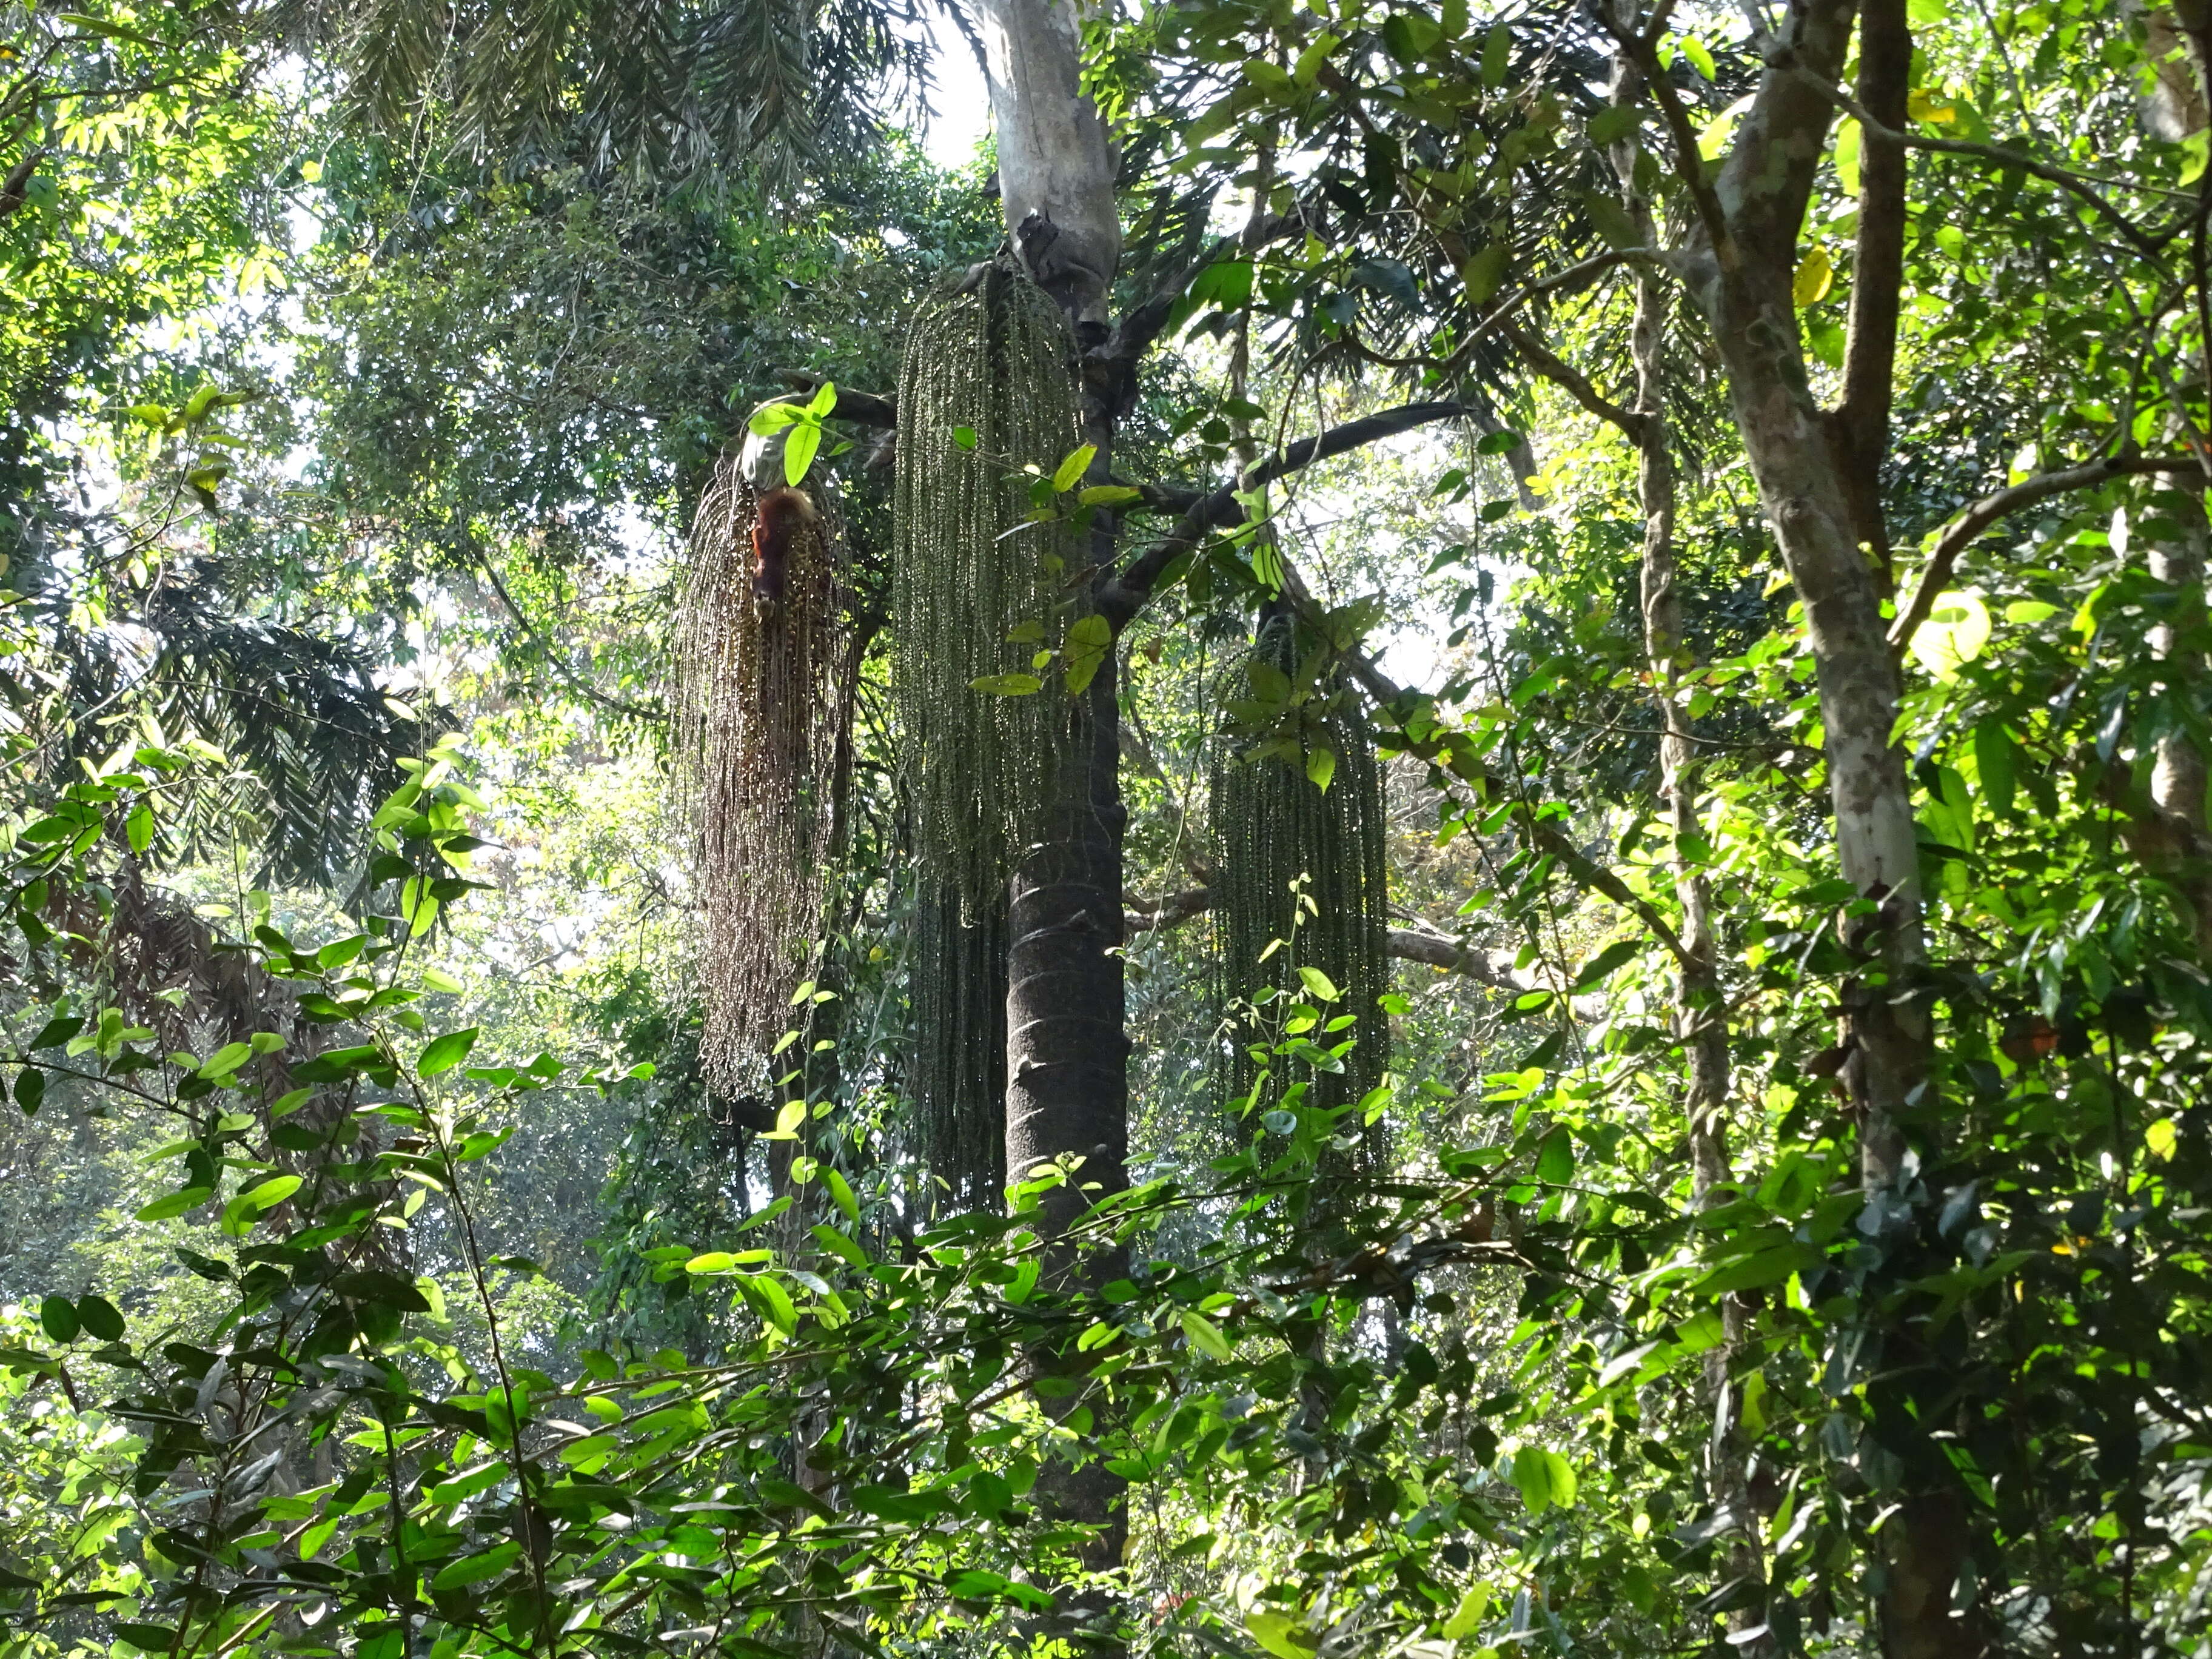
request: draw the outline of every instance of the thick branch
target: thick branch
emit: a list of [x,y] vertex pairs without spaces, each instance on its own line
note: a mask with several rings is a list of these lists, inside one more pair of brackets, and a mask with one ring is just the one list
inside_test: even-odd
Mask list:
[[[1834,426],[1844,453],[1845,490],[1858,539],[1872,547],[1886,570],[1891,558],[1881,500],[1878,476],[1888,441],[1906,224],[1907,151],[1898,141],[1869,130],[1864,137],[1843,393]],[[1861,101],[1886,128],[1901,128],[1906,120],[1912,49],[1905,0],[1864,0],[1861,14],[1858,88]]]
[[2036,476],[1974,502],[1945,529],[1936,544],[1910,603],[1899,613],[1887,636],[1893,647],[1901,647],[1928,617],[1937,597],[1948,585],[1960,554],[1980,535],[2007,515],[2052,496],[2095,486],[2124,476],[2167,472],[2200,472],[2203,465],[2195,454],[2164,456],[2122,456]]

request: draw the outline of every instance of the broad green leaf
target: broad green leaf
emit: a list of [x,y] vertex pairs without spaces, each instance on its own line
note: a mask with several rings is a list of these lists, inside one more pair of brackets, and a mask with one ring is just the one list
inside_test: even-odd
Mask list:
[[1609,945],[1583,967],[1570,988],[1572,993],[1580,994],[1599,985],[1620,966],[1638,954],[1640,945],[1636,940],[1619,940]]
[[817,421],[803,420],[792,428],[786,437],[783,453],[783,471],[787,484],[795,488],[804,481],[819,448],[823,430]]
[[233,1073],[254,1054],[252,1044],[246,1042],[232,1042],[219,1049],[197,1069],[197,1075],[204,1079],[224,1077]]
[[686,1273],[696,1275],[719,1274],[733,1271],[737,1265],[737,1257],[733,1253],[724,1251],[702,1253],[690,1258],[684,1264]]
[[1841,190],[1846,198],[1856,198],[1861,193],[1860,167],[1862,147],[1862,128],[1856,118],[1845,118],[1838,127],[1834,154],[1834,161]]
[[240,1195],[240,1200],[251,1205],[255,1211],[265,1211],[286,1200],[302,1186],[303,1178],[295,1175],[273,1176]]
[[2172,1118],[2160,1118],[2148,1124],[2144,1132],[2146,1147],[2154,1156],[2163,1161],[2171,1161],[2175,1156],[2179,1144],[2178,1126]]
[[1063,647],[1066,685],[1070,694],[1079,695],[1089,686],[1110,651],[1113,637],[1110,622],[1103,615],[1095,613],[1079,618],[1070,625]]
[[2011,817],[2016,785],[2018,748],[2010,733],[1996,716],[1987,716],[1973,729],[1972,747],[1979,789],[1988,813],[2000,820]]
[[1708,83],[1716,80],[1716,65],[1709,50],[1694,36],[1681,36],[1677,43],[1680,53]]
[[1510,28],[1502,22],[1492,26],[1486,36],[1480,62],[1481,80],[1485,87],[1493,90],[1504,85],[1510,69],[1512,42]]
[[434,1077],[452,1069],[465,1059],[472,1048],[479,1033],[479,1027],[442,1034],[426,1046],[416,1065],[417,1075],[426,1079]]
[[834,382],[825,380],[817,390],[807,406],[807,412],[815,416],[817,422],[832,415],[836,407],[838,393]]
[[1486,1583],[1478,1583],[1472,1586],[1464,1593],[1454,1611],[1442,1628],[1442,1633],[1448,1640],[1457,1641],[1473,1634],[1480,1628],[1491,1598],[1490,1587]]
[[993,696],[1014,696],[1032,695],[1042,690],[1042,681],[1036,676],[1025,673],[1006,673],[978,677],[969,682],[969,689]]
[[1275,1659],[1313,1659],[1319,1643],[1306,1632],[1301,1622],[1285,1613],[1257,1611],[1245,1615],[1245,1627],[1257,1643]]
[[1326,793],[1333,781],[1337,768],[1338,759],[1334,750],[1326,746],[1316,746],[1308,750],[1305,760],[1305,774],[1318,790]]
[[1562,1186],[1572,1179],[1576,1165],[1571,1134],[1565,1124],[1554,1124],[1546,1133],[1540,1145],[1534,1170],[1535,1180],[1548,1186]]
[[76,1308],[67,1297],[50,1294],[40,1302],[40,1322],[46,1335],[54,1342],[64,1344],[73,1341],[80,1333],[81,1324]]
[[1747,94],[1723,111],[1701,130],[1697,145],[1702,158],[1709,162],[1721,159],[1732,138],[1736,127],[1755,102],[1755,94]]
[[1194,1310],[1184,1309],[1179,1313],[1179,1322],[1188,1340],[1193,1347],[1218,1361],[1225,1362],[1231,1358],[1231,1346],[1220,1329],[1202,1314]]
[[112,1303],[98,1295],[87,1295],[76,1302],[77,1316],[84,1331],[99,1340],[111,1342],[123,1339],[126,1328],[124,1316]]
[[1143,491],[1130,486],[1109,484],[1085,487],[1079,493],[1079,501],[1085,506],[1112,506],[1141,499]]
[[1310,965],[1301,965],[1297,970],[1305,991],[1317,1000],[1325,1003],[1333,1003],[1340,1000],[1341,993],[1331,978],[1320,968]]
[[1054,493],[1064,493],[1073,489],[1083,478],[1097,453],[1097,446],[1086,444],[1078,447],[1062,459],[1052,477],[1052,486]]
[[763,404],[753,411],[748,421],[748,429],[754,436],[770,437],[805,418],[800,410],[790,403],[779,401]]
[[211,1195],[211,1189],[204,1186],[196,1186],[168,1195],[146,1206],[136,1212],[136,1219],[149,1223],[168,1219],[180,1216],[206,1202]]
[[520,1544],[509,1540],[479,1554],[464,1557],[447,1565],[439,1571],[432,1583],[434,1590],[451,1590],[463,1588],[502,1573],[521,1556]]
[[856,1225],[860,1220],[860,1210],[856,1197],[844,1176],[836,1170],[825,1167],[822,1172],[824,1183],[839,1209]]

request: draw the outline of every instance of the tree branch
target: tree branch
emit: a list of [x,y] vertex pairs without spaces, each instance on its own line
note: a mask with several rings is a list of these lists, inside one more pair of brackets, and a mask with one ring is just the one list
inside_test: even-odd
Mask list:
[[1316,463],[1425,424],[1473,414],[1471,407],[1455,401],[1431,401],[1405,405],[1358,419],[1292,444],[1246,471],[1237,483],[1195,497],[1168,534],[1146,550],[1127,569],[1106,583],[1100,597],[1101,609],[1121,628],[1140,610],[1169,562],[1198,545],[1208,531],[1240,522],[1244,512],[1239,497]]
[[[1878,476],[1888,442],[1906,224],[1907,151],[1899,142],[1869,130],[1864,137],[1842,398],[1835,415],[1835,432],[1844,453],[1844,482],[1857,538],[1872,547],[1886,572],[1892,560]],[[1887,127],[1902,127],[1906,118],[1912,50],[1905,0],[1864,0],[1861,11],[1858,91],[1864,106]]]
[[1539,337],[1510,323],[1503,331],[1507,340],[1534,371],[1556,383],[1587,411],[1618,428],[1633,444],[1641,445],[1649,423],[1647,418],[1605,398],[1585,376],[1552,351]]
[[1177,303],[1201,274],[1231,253],[1249,253],[1306,224],[1303,214],[1296,211],[1286,215],[1256,219],[1237,234],[1218,237],[1198,257],[1173,275],[1166,283],[1123,316],[1105,343],[1093,349],[1091,356],[1121,364],[1134,362],[1158,337]]
[[2163,456],[2123,456],[2038,475],[1972,503],[1942,532],[1910,603],[1901,610],[1887,636],[1893,648],[1900,648],[1927,618],[1936,599],[1948,583],[1960,554],[1987,529],[2012,513],[2055,495],[2095,486],[2121,477],[2165,472],[2199,472],[2203,464],[2196,454]]
[[1972,156],[2021,170],[2076,195],[2116,227],[2142,253],[2155,258],[2161,245],[2079,175],[2016,150],[1976,141],[1938,138],[1899,130],[1877,120],[1866,106],[1820,77],[1793,64],[1788,72],[1819,93],[1834,106],[1860,122],[1863,136],[1924,151]]
[[[1446,937],[1411,929],[1392,927],[1386,934],[1385,954],[1393,958],[1428,965],[1441,971],[1461,974],[1498,989],[1516,993],[1530,988],[1510,976],[1510,960]],[[1162,931],[1189,921],[1216,908],[1216,898],[1211,889],[1196,889],[1168,895],[1155,900],[1125,895],[1124,928],[1129,933]]]

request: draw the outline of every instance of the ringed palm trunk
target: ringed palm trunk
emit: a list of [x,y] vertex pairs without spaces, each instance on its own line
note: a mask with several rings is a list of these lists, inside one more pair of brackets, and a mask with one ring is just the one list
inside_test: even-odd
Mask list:
[[[1060,1236],[1091,1201],[1127,1186],[1127,1097],[1121,908],[1124,812],[1119,788],[1118,672],[1111,648],[1084,695],[1085,764],[1063,768],[1037,843],[1022,851],[1010,887],[1006,1156],[1009,1182],[1020,1182],[1039,1164],[1071,1158],[1081,1160],[1073,1183],[1048,1194],[1041,1212],[1047,1241]],[[1118,158],[1103,119],[1080,89],[1080,31],[1071,0],[982,0],[988,67],[1006,222],[1018,257],[1068,317],[1080,354],[1103,343],[1121,241],[1114,184]],[[1039,1499],[1054,1518],[1096,1528],[1085,1565],[1096,1572],[1118,1565],[1126,1534],[1123,1482],[1096,1462],[1057,1467],[1040,1481]],[[1102,375],[1084,388],[1084,440],[1095,447],[1091,481],[1105,482],[1113,441],[1116,393]],[[1096,1283],[1119,1275],[1120,1265],[1096,1255],[1079,1263],[1063,1252],[1062,1271]],[[1102,578],[1115,562],[1115,530],[1110,515],[1100,515],[1091,559]],[[1073,1356],[1041,1353],[1035,1361],[1046,1372],[1072,1364]],[[1080,1397],[1068,1395],[1042,1402],[1057,1415],[1073,1410]]]

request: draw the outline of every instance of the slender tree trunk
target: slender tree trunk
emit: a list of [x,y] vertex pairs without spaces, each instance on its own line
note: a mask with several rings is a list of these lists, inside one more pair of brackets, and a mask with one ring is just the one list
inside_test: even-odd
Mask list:
[[[1684,959],[1676,978],[1675,1029],[1685,1051],[1687,1075],[1683,1104],[1688,1133],[1693,1206],[1702,1211],[1726,1200],[1731,1175],[1725,1117],[1732,1069],[1724,999],[1720,983],[1710,884],[1702,862],[1697,746],[1680,678],[1692,662],[1683,621],[1676,543],[1677,488],[1666,413],[1665,331],[1670,283],[1660,271],[1647,266],[1639,272],[1630,344],[1635,369],[1639,506],[1644,520],[1640,598],[1647,663],[1661,725],[1661,792],[1671,832],[1671,854]],[[1747,1308],[1733,1295],[1723,1303],[1723,1341],[1706,1356],[1705,1375],[1716,1416],[1708,1468],[1716,1507],[1735,1516],[1739,1531],[1729,1548],[1731,1572],[1737,1577],[1764,1578],[1758,1517],[1752,1510],[1739,1393],[1729,1373],[1747,1333]],[[1647,246],[1659,245],[1657,216],[1634,180],[1639,146],[1623,143],[1612,155],[1627,204]],[[1644,92],[1641,72],[1624,56],[1615,59],[1614,101],[1632,105]],[[1729,1615],[1737,1633],[1765,1622],[1765,1603]],[[1771,1640],[1756,1639],[1738,1648],[1747,1659],[1759,1659],[1774,1647]],[[1633,25],[1633,3],[1621,9]]]
[[[1833,110],[1811,82],[1834,82],[1847,57],[1855,0],[1797,0],[1783,21],[1751,108],[1717,178],[1704,173],[1680,109],[1670,117],[1680,168],[1693,196],[1704,241],[1684,263],[1727,371],[1732,409],[1761,499],[1802,610],[1814,662],[1839,867],[1871,910],[1841,921],[1844,939],[1865,965],[1843,988],[1844,1080],[1860,1118],[1862,1182],[1882,1207],[1908,1169],[1902,1120],[1921,1103],[1932,1060],[1932,1025],[1918,983],[1925,955],[1917,842],[1905,757],[1891,740],[1903,684],[1881,611],[1887,585],[1875,471],[1887,440],[1898,276],[1885,271],[1890,228],[1879,226],[1853,309],[1856,402],[1838,418],[1820,409],[1809,385],[1792,291],[1800,234]],[[1951,1600],[1971,1540],[1954,1475],[1921,1414],[1935,1371],[1911,1326],[1893,1317],[1879,1324],[1881,1383],[1869,1393],[1878,1435],[1905,1455],[1908,1472],[1898,1512],[1887,1526],[1879,1625],[1887,1659],[1942,1659],[1980,1650],[1975,1626],[1952,1614]],[[1876,0],[1862,57],[1876,80],[1898,68],[1897,8]],[[1901,156],[1893,173],[1875,173],[1885,196],[1862,207],[1903,213]],[[1909,1249],[1911,1222],[1885,1226],[1881,1243]]]
[[[2212,963],[2212,825],[2208,825],[2208,770],[2203,751],[2185,732],[2170,732],[2158,741],[2150,782],[2151,805],[2157,815],[2162,872],[2179,888],[2191,911],[2199,960]],[[2148,559],[2153,577],[2174,587],[2183,596],[2173,623],[2153,629],[2152,647],[2168,666],[2169,683],[2184,684],[2202,678],[2207,665],[2202,656],[2179,658],[2183,636],[2203,629],[2205,621],[2207,527],[2202,489],[2193,492],[2178,537],[2154,543]]]

